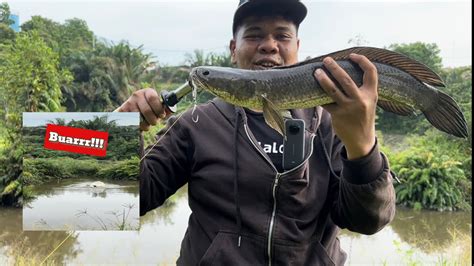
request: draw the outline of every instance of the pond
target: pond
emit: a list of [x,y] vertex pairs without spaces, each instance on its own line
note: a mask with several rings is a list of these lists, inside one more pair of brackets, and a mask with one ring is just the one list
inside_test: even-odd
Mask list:
[[[174,265],[179,253],[180,244],[185,232],[190,212],[187,202],[186,193],[182,190],[164,205],[142,217],[140,231],[77,231],[70,235],[65,232],[21,232],[21,211],[13,209],[0,209],[0,264],[21,260],[27,255],[29,259],[40,263],[56,247],[65,239],[68,238],[48,260],[48,262],[74,264],[103,264],[107,263],[136,264]],[[348,255],[346,265],[375,265],[384,264],[388,265],[411,264],[416,263],[421,265],[430,264],[456,263],[463,265],[460,256],[470,256],[465,259],[470,261],[471,251],[471,213],[461,212],[444,212],[416,211],[398,208],[395,220],[388,226],[373,236],[362,235],[343,230],[340,237],[342,247]]]
[[112,180],[100,181],[94,184],[92,179],[79,178],[75,178],[45,183],[34,187],[33,191],[35,198],[24,205],[23,210],[23,230],[139,230],[139,186],[137,181],[116,181]]

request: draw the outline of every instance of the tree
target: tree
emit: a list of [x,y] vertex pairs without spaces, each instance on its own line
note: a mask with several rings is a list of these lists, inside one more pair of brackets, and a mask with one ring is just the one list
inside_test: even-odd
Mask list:
[[74,76],[74,83],[68,88],[64,88],[63,90],[67,96],[66,103],[68,110],[95,111],[100,111],[113,110],[127,99],[134,90],[138,89],[142,77],[151,63],[151,55],[143,52],[142,46],[134,48],[124,41],[116,45],[110,45],[99,43],[94,51],[77,51],[69,57],[68,67]]
[[86,22],[83,20],[75,18],[66,20],[64,24],[61,24],[52,20],[38,16],[33,16],[30,20],[22,24],[21,28],[23,32],[37,31],[49,47],[53,49],[53,51],[59,54],[61,67],[68,67],[70,58],[76,52],[92,51],[94,34],[89,28]]
[[[121,42],[118,44],[103,48],[99,50],[98,55],[108,57],[113,59],[117,67],[115,70],[116,74],[118,74],[123,78],[121,86],[124,87],[130,86],[134,87],[138,86],[140,78],[144,73],[146,69],[150,66],[151,62],[151,54],[144,53],[142,45],[134,49],[128,42]],[[132,91],[128,91],[127,96],[128,99],[128,94]]]
[[21,34],[15,41],[15,43],[8,47],[6,51],[5,62],[0,69],[0,79],[2,86],[5,90],[4,95],[6,102],[11,110],[25,109],[31,112],[44,111],[60,111],[60,107],[61,97],[60,84],[65,81],[69,81],[70,77],[69,72],[59,70],[59,57],[47,46],[36,32]]
[[65,47],[67,47],[70,49],[78,50],[91,49],[93,45],[94,34],[89,28],[86,21],[76,18],[72,18],[74,19],[69,19],[65,21],[65,22],[61,27],[61,38]]
[[6,3],[0,3],[0,50],[2,49],[1,45],[6,43],[14,39],[15,35],[15,33],[10,27],[10,25],[14,23],[14,21],[10,19],[10,14],[11,15],[9,7],[10,6]]
[[358,34],[352,38],[349,39],[347,43],[350,44],[352,44],[356,46],[363,46],[368,44],[369,42],[360,34]]
[[19,178],[21,171],[21,160],[23,152],[21,129],[21,118],[22,112],[33,112],[44,111],[48,112],[64,110],[61,106],[61,94],[60,85],[70,82],[71,78],[68,72],[59,69],[59,57],[45,43],[35,31],[20,33],[13,43],[7,46],[3,52],[3,62],[0,66],[0,100],[1,108],[5,113],[5,118],[1,126],[6,128],[6,135],[7,145],[0,155],[0,204],[14,205],[21,199],[22,187]]
[[217,54],[213,53],[206,54],[201,50],[195,50],[193,54],[189,54],[189,53],[184,56],[186,56],[185,63],[191,67],[203,66],[207,65],[210,66],[214,66],[231,67],[232,65],[230,53],[226,52],[221,54]]
[[0,24],[4,24],[8,26],[9,26],[14,23],[14,21],[10,19],[11,14],[9,5],[5,2],[1,3],[0,4]]
[[[467,67],[446,68],[442,70],[440,74],[447,86],[444,91],[453,97],[459,105],[466,119],[468,127],[468,135],[472,137],[472,66],[465,66]],[[472,147],[472,139],[468,138],[469,143],[469,147]]]
[[23,24],[21,29],[25,32],[37,31],[49,47],[55,52],[59,54],[61,68],[70,70],[74,78],[72,85],[61,84],[61,89],[64,96],[64,103],[68,111],[105,111],[114,109],[128,98],[132,92],[140,87],[142,77],[151,63],[151,55],[143,52],[143,46],[135,48],[123,41],[116,45],[100,41],[93,45],[95,36],[85,21],[76,18],[67,20],[63,25],[49,19],[34,15],[31,20]]
[[[378,128],[385,132],[400,134],[412,133],[423,134],[428,129],[432,127],[421,113],[416,116],[405,117],[401,118],[395,114],[383,111],[379,108],[377,111],[377,124]],[[407,56],[424,64],[435,72],[441,75],[442,65],[442,59],[440,55],[440,50],[435,43],[430,44],[419,42],[407,44],[391,44],[388,49],[398,52]]]
[[[15,32],[8,26],[6,24],[0,23],[0,45],[12,41],[15,37]],[[0,49],[1,51],[1,46]]]
[[32,18],[21,25],[22,32],[30,32],[34,31],[38,33],[38,35],[42,38],[46,45],[52,49],[57,53],[59,49],[58,46],[60,45],[61,39],[61,26],[60,24],[49,19],[38,16],[32,16]]
[[93,119],[85,120],[72,120],[67,124],[68,126],[81,128],[93,130],[97,130],[106,131],[108,132],[117,128],[118,126],[116,120],[109,120],[109,119],[108,115],[103,115],[101,116],[96,116],[95,115]]
[[431,44],[420,42],[414,42],[416,43],[402,44],[392,44],[387,48],[393,51],[398,52],[418,61],[424,64],[430,68],[437,73],[441,72],[442,66],[442,59],[440,55],[440,50],[437,45],[438,44],[432,43]]
[[69,68],[74,77],[74,82],[69,86],[64,86],[62,91],[66,94],[65,105],[69,111],[105,111],[109,109],[113,109],[114,104],[112,103],[111,94],[116,91],[119,90],[111,72],[114,67],[114,63],[112,59],[105,57],[97,56],[91,51],[82,53],[80,52],[75,53],[70,57]]

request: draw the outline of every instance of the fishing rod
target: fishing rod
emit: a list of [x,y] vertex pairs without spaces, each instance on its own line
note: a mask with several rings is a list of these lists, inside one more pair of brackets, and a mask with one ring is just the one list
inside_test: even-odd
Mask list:
[[[197,89],[193,88],[190,82],[186,82],[174,90],[171,91],[163,90],[160,92],[162,103],[168,111],[174,114],[177,110],[176,104],[185,96],[192,92],[193,97],[194,105],[192,113],[195,111],[197,103]],[[140,163],[151,151],[161,140],[168,132],[178,121],[184,113],[183,111],[176,119],[171,126],[169,126],[167,130],[160,136],[148,150],[140,159]],[[198,122],[198,118],[191,117],[196,124]]]
[[176,104],[185,96],[191,92],[193,91],[193,87],[191,86],[190,82],[187,81],[174,90],[171,91],[163,90],[160,92],[162,103],[171,113],[175,113],[177,110]]

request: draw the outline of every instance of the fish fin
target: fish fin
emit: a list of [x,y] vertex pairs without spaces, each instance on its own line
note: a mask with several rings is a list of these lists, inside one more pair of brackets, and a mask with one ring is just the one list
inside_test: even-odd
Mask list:
[[265,121],[270,127],[274,129],[286,138],[286,134],[284,124],[284,120],[282,116],[277,110],[273,103],[269,100],[265,97],[267,96],[262,95],[263,107],[263,114]]
[[435,127],[440,130],[453,135],[457,137],[464,138],[468,137],[467,123],[464,116],[456,102],[448,95],[441,91],[437,90],[438,102],[432,106],[434,107],[427,110],[421,110],[429,122]]
[[385,100],[381,100],[379,99],[377,103],[377,105],[383,109],[383,110],[403,116],[407,116],[416,114],[416,110],[412,107],[408,105],[405,104],[397,103]]
[[280,67],[276,67],[273,69],[282,69],[317,62],[321,62],[324,58],[329,56],[336,60],[349,60],[349,54],[354,53],[366,56],[371,61],[386,64],[401,69],[414,77],[420,81],[434,86],[445,87],[445,85],[441,77],[428,67],[421,63],[402,54],[390,50],[372,47],[354,47],[345,49],[307,60],[301,62],[293,65]]

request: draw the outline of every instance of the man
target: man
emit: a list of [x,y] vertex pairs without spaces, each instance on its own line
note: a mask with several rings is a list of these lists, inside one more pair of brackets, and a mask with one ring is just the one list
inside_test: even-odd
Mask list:
[[[351,55],[351,59],[364,70],[363,85],[358,88],[347,74],[330,58],[324,59],[324,65],[342,87],[337,87],[324,71],[315,71],[314,76],[336,103],[327,106],[301,110],[291,110],[291,115],[306,122],[306,151],[304,163],[290,170],[283,170],[281,164],[282,154],[261,147],[270,143],[279,146],[283,143],[282,136],[266,125],[259,110],[250,110],[234,106],[217,99],[198,107],[194,112],[188,111],[178,120],[171,118],[168,122],[169,133],[162,131],[158,134],[162,139],[143,160],[140,184],[140,215],[159,206],[180,187],[187,183],[189,203],[192,212],[177,264],[185,265],[342,265],[347,257],[339,246],[337,235],[341,227],[365,234],[374,234],[392,220],[395,212],[395,196],[387,160],[378,150],[375,133],[375,111],[377,99],[377,73],[374,65],[361,55]],[[306,15],[306,8],[300,1],[241,0],[234,17],[233,38],[230,42],[231,57],[237,67],[247,69],[267,69],[275,66],[296,64],[299,41],[297,36],[298,26]],[[156,91],[149,89],[136,91],[118,110],[141,112],[144,118],[141,128],[146,130],[166,114]],[[199,115],[199,122],[194,122],[193,115]]]

